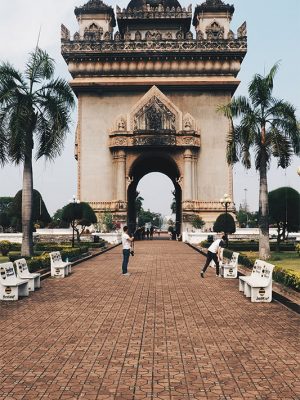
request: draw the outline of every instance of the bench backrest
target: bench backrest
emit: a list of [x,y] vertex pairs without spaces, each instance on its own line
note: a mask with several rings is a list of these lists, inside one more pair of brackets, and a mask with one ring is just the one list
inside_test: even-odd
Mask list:
[[257,259],[254,264],[252,269],[251,276],[254,277],[259,277],[261,276],[261,272],[263,268],[264,264],[264,262],[258,259]]
[[17,271],[18,274],[22,274],[24,272],[29,272],[26,260],[24,259],[26,258],[20,258],[22,259],[15,260],[15,263]]
[[59,251],[55,251],[57,252],[53,252],[49,253],[50,257],[51,263],[56,264],[54,263],[59,263],[63,260],[62,259],[61,255]]
[[269,263],[265,262],[264,261],[264,265],[261,272],[261,278],[266,279],[268,281],[272,281],[272,274],[274,267],[275,266]]
[[229,264],[233,266],[236,266],[238,262],[239,254],[240,253],[234,252],[233,251],[231,259]]
[[8,279],[15,278],[16,278],[15,269],[14,271],[13,263],[11,262],[6,262],[8,263],[4,263],[0,264],[0,279],[4,281]]

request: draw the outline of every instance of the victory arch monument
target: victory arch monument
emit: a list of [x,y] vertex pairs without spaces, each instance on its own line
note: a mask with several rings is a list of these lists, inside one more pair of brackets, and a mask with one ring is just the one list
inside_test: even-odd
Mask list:
[[[188,229],[195,214],[201,216],[209,228],[224,209],[219,199],[227,192],[233,199],[233,184],[232,169],[226,163],[226,137],[230,128],[228,120],[216,111],[219,105],[228,103],[239,84],[237,75],[247,50],[246,23],[242,24],[235,34],[229,27],[235,7],[220,0],[206,0],[192,10],[191,6],[183,8],[177,0],[131,0],[125,10],[117,7],[115,11],[100,0],[90,0],[84,5],[74,9],[80,29],[71,37],[69,30],[62,25],[62,53],[72,77],[71,85],[78,98],[78,120],[75,149],[78,166],[78,197],[92,206],[98,215],[108,211],[113,214],[115,221],[130,224],[133,230],[136,221],[135,208],[136,188],[141,178],[151,172],[159,172],[168,176],[174,184],[177,209],[176,222],[178,231]],[[233,202],[227,210],[234,212]],[[153,189],[155,196],[161,195]]]

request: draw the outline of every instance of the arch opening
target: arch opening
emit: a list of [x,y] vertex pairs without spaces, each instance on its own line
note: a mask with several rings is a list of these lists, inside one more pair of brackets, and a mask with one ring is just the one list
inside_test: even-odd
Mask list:
[[135,200],[138,192],[137,189],[138,185],[142,178],[151,173],[156,172],[160,173],[168,177],[173,184],[175,196],[176,210],[175,232],[180,235],[181,231],[182,211],[182,190],[179,181],[180,174],[179,169],[176,163],[169,155],[163,154],[153,154],[151,151],[151,154],[143,154],[138,157],[130,168],[130,174],[131,182],[128,188],[127,193],[128,207],[127,222],[130,232],[134,233],[137,227],[137,216]]

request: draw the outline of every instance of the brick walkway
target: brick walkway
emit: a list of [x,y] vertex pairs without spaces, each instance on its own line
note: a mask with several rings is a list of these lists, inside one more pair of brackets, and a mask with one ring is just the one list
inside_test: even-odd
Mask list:
[[204,280],[199,277],[199,265],[203,263],[204,258],[184,244],[169,241],[136,242],[136,256],[130,259],[129,270],[132,274],[128,278],[120,275],[120,247],[75,267],[74,274],[63,280],[43,280],[43,288],[29,297],[18,302],[0,304],[0,399],[54,399],[115,399],[119,400],[134,399],[256,399],[293,400],[300,399],[299,372],[299,317],[276,302],[269,304],[252,304],[239,293],[237,280],[224,280],[216,277],[210,268]]

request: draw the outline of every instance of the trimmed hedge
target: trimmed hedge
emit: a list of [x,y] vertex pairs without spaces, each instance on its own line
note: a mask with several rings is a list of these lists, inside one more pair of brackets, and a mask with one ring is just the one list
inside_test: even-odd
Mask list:
[[[259,246],[258,241],[229,241],[229,249],[236,252],[243,251],[257,251],[259,250]],[[280,246],[280,250],[283,251],[295,251],[296,245],[295,247],[295,243],[282,243]],[[277,249],[277,244],[273,242],[270,242],[270,250],[272,251],[276,251]],[[202,243],[201,241],[201,246],[207,248],[209,247],[211,243],[207,241],[203,241]]]
[[[50,269],[50,259],[49,254],[52,250],[46,252],[43,252],[40,256],[35,256],[31,258],[26,258],[28,267],[30,272],[35,272],[42,269]],[[79,258],[84,254],[88,253],[88,246],[82,246],[77,248],[65,248],[58,250],[53,250],[54,251],[60,251],[62,256],[63,260],[69,259],[69,261],[74,261]],[[9,259],[13,262],[21,257],[19,253],[15,254],[9,255]]]

